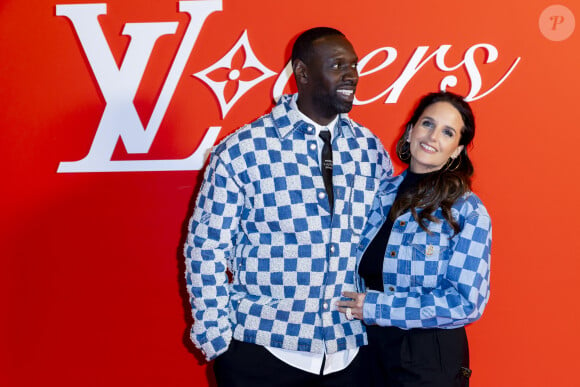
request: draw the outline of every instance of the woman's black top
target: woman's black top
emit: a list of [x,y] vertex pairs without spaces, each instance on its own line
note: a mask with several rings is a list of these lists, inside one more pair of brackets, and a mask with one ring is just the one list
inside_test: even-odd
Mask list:
[[[367,289],[384,292],[382,273],[383,275],[383,265],[386,248],[391,232],[393,226],[393,222],[389,216],[377,234],[371,242],[362,257],[359,265],[358,272],[365,282]],[[398,190],[396,200],[402,192],[415,188],[422,180],[431,173],[418,174],[407,170],[407,173]]]

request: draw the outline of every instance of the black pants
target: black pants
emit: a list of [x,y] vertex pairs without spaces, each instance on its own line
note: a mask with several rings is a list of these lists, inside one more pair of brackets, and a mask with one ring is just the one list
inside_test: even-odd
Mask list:
[[233,340],[225,353],[215,359],[214,370],[218,387],[341,387],[368,386],[370,382],[368,369],[361,359],[361,351],[355,358],[344,370],[326,375],[316,375],[299,369],[287,364],[274,356],[262,346]]
[[394,327],[388,327],[368,326],[367,330],[369,342],[368,350],[363,352],[363,360],[369,363],[373,373],[372,377],[373,381],[371,385],[376,386],[401,387],[468,387],[470,374],[468,345],[466,333],[464,328],[448,329],[418,329],[404,330]]

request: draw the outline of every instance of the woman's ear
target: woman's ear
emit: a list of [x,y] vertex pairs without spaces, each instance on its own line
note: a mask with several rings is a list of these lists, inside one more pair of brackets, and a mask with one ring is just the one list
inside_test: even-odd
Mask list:
[[451,158],[453,159],[457,158],[463,149],[464,147],[464,145],[459,145],[453,153],[452,152]]

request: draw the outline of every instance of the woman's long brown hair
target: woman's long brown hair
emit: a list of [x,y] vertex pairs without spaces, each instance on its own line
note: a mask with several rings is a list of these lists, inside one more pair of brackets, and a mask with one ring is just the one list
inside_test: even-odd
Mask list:
[[461,129],[459,145],[463,145],[462,151],[456,159],[451,159],[438,171],[429,174],[415,188],[399,194],[391,209],[390,216],[393,221],[404,212],[410,210],[414,218],[424,230],[428,232],[427,221],[436,222],[440,221],[432,214],[440,207],[444,218],[458,234],[460,230],[459,225],[452,215],[451,208],[455,201],[471,189],[471,177],[474,171],[473,165],[467,154],[467,146],[471,144],[475,133],[475,123],[473,113],[468,103],[459,95],[449,92],[437,92],[428,94],[421,99],[396,146],[397,155],[401,161],[409,164],[411,159],[410,147],[407,141],[409,131],[417,122],[427,107],[438,102],[448,102],[460,113],[464,125]]

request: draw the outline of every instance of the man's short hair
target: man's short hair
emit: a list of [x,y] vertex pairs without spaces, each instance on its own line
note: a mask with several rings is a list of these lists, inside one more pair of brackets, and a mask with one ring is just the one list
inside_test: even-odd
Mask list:
[[293,46],[291,59],[293,64],[298,59],[307,64],[311,58],[313,42],[318,39],[323,37],[339,35],[345,37],[343,33],[336,29],[329,27],[316,27],[305,31],[298,36]]

